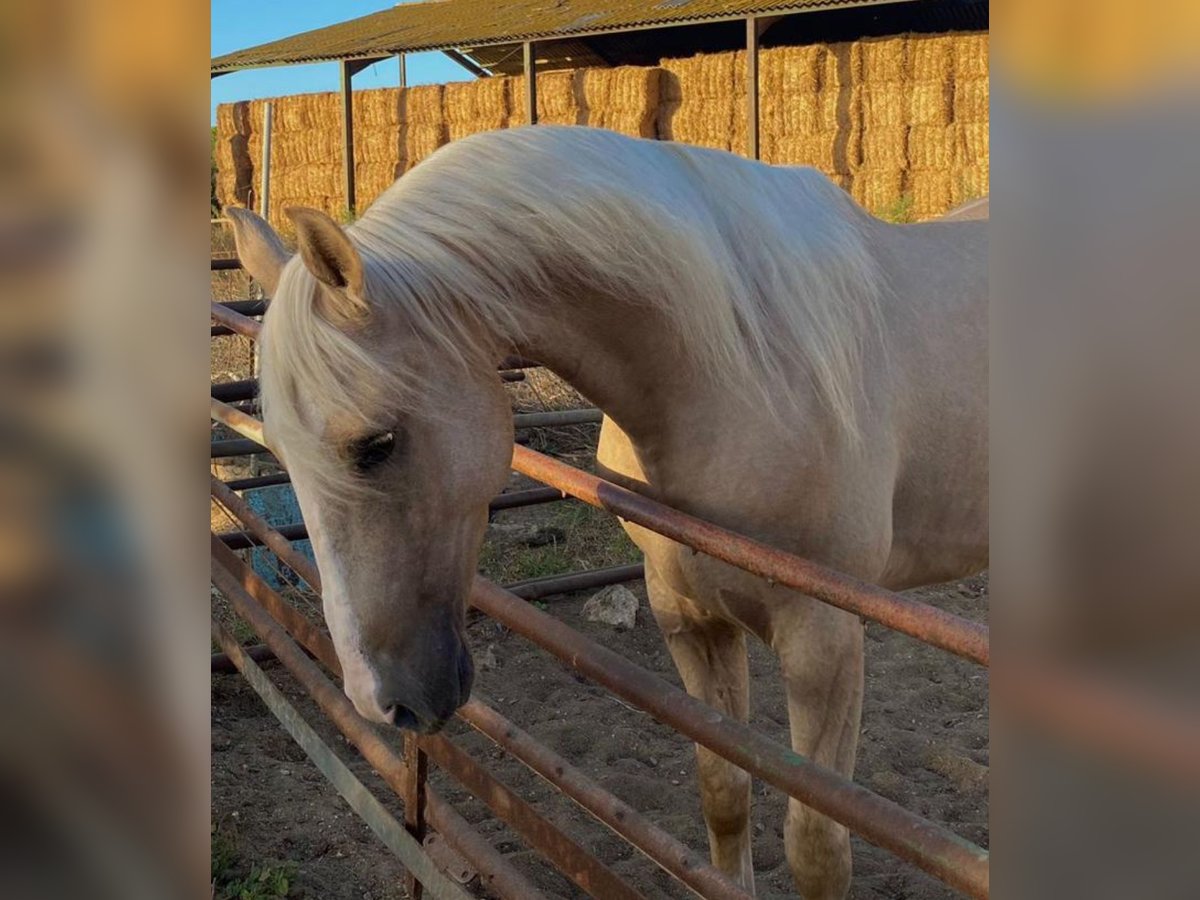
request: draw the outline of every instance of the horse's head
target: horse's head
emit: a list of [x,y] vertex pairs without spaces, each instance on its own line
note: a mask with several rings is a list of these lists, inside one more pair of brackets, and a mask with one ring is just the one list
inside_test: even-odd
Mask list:
[[465,607],[487,519],[488,502],[504,485],[511,455],[512,423],[509,403],[494,370],[477,353],[469,366],[459,352],[430,345],[412,317],[439,315],[437,296],[423,296],[420,310],[396,301],[396,293],[411,286],[393,272],[384,271],[329,216],[310,210],[288,210],[297,230],[299,254],[291,258],[267,222],[243,210],[229,210],[242,264],[273,298],[261,338],[261,388],[267,441],[287,467],[313,541],[321,578],[325,614],[343,670],[345,691],[364,717],[422,730],[437,730],[469,696],[474,670],[464,638]]

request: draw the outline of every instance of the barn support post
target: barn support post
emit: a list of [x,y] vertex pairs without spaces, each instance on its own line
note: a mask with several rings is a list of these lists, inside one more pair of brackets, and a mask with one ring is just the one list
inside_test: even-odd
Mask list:
[[397,54],[399,71],[399,88],[407,88],[406,53],[401,52]]
[[265,106],[264,115],[260,191],[260,214],[265,219],[269,219],[270,202],[270,187],[271,147],[273,120],[273,102],[268,101]]
[[537,124],[537,103],[535,43],[527,40],[523,46],[523,53],[524,71],[526,82],[525,102],[526,110],[526,122],[531,125]]
[[344,189],[346,212],[351,217],[355,216],[356,204],[352,102],[352,78],[356,68],[351,60],[341,60],[341,83]]

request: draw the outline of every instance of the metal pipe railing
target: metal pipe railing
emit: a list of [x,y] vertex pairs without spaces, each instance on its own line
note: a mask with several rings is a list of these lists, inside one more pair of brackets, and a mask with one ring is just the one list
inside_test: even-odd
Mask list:
[[[778,744],[745,725],[723,715],[647,671],[590,640],[521,599],[478,577],[469,598],[473,606],[560,658],[564,662],[708,749],[846,826],[859,835],[909,861],[975,898],[988,896],[988,854],[976,845]],[[280,557],[315,588],[320,583],[314,565],[283,541],[271,539],[284,552]],[[271,527],[252,513],[242,522],[266,541]]]
[[[230,601],[238,615],[247,620],[280,661],[297,677],[324,708],[326,702],[337,707],[330,716],[347,735],[363,729],[374,734],[369,724],[354,712],[348,701],[291,639],[289,632],[329,670],[340,675],[340,665],[330,639],[301,615],[213,536],[213,582]],[[473,759],[440,735],[421,735],[418,743],[428,756],[490,808],[567,877],[593,897],[635,900],[639,895],[602,863],[535,811],[533,807],[485,771]]]
[[869,619],[983,665],[989,664],[988,627],[943,611],[770,546],[675,509],[524,447],[514,446],[512,468],[568,494],[751,573],[802,592],[818,600]]
[[[338,672],[336,656],[324,635],[296,631],[297,624],[311,625],[260,581],[245,586],[228,566],[232,553],[223,558],[214,548],[212,571],[213,582],[231,602],[238,613],[255,628],[271,651],[299,682],[333,723],[388,785],[399,795],[404,789],[406,768],[403,760],[357,712],[341,690],[326,677],[294,640],[293,635],[318,659],[327,654],[333,658],[321,660]],[[426,787],[428,821],[443,834],[453,847],[479,871],[503,897],[521,900],[526,897],[543,897],[542,893],[535,888],[467,824],[438,793]],[[269,600],[276,609],[260,604],[261,599]]]

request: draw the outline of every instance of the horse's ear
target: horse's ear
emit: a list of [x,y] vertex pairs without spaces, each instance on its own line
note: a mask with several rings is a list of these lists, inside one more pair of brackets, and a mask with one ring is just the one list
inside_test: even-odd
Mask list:
[[281,272],[290,256],[278,235],[265,220],[250,210],[234,207],[228,207],[223,211],[232,224],[238,257],[246,271],[261,285],[268,296],[274,296]]
[[363,294],[363,267],[361,257],[344,230],[326,213],[311,208],[289,207],[283,211],[296,227],[299,252],[307,268],[320,282],[333,289],[333,296],[324,298],[333,303],[334,308],[325,311],[347,319],[361,318],[367,310]]

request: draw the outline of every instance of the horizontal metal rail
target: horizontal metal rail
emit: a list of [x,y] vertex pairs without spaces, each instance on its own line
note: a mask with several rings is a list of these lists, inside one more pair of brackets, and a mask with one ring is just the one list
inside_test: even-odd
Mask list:
[[587,589],[630,581],[644,578],[644,564],[635,564],[615,566],[526,580],[507,585],[505,589],[526,600],[532,600],[551,595]]
[[512,464],[515,470],[582,500],[732,565],[804,593],[819,600],[984,665],[989,663],[989,633],[986,627],[746,537],[663,504],[524,447],[515,446]]
[[[233,673],[238,671],[232,660],[223,652],[211,654],[210,672]],[[243,651],[253,660],[258,663],[274,660],[274,655],[270,648],[262,644],[257,644],[252,646],[243,646]]]
[[[988,854],[978,846],[778,744],[745,725],[727,717],[642,668],[590,640],[525,601],[478,577],[469,598],[473,606],[560,658],[565,663],[700,744],[846,826],[869,841],[892,852],[975,898],[988,896]],[[282,551],[281,558],[314,587],[320,586],[315,566],[284,541],[271,539]],[[265,540],[271,529],[260,517],[250,515],[242,523]]]
[[234,258],[210,258],[210,271],[221,271],[241,269],[242,267],[240,259]]
[[[230,601],[238,615],[247,620],[280,660],[320,702],[317,690],[336,706],[345,701],[341,711],[361,728],[371,731],[370,726],[348,707],[349,702],[289,637],[289,631],[330,670],[340,674],[340,667],[330,639],[301,616],[215,538],[212,542],[213,564],[212,581]],[[421,735],[419,745],[435,763],[461,783],[568,878],[593,897],[635,900],[640,896],[605,865],[563,833],[456,746],[440,735]],[[335,721],[341,729],[347,723]]]
[[227,403],[256,399],[259,391],[257,379],[241,380],[211,384],[210,395],[213,399]]
[[262,446],[267,446],[263,431],[263,425],[261,420],[237,409],[215,398],[210,398],[210,415],[212,419],[226,425],[238,433]]
[[210,458],[214,459],[253,455],[271,455],[271,450],[259,443],[249,439],[234,439],[230,440],[219,440],[210,442]]
[[223,304],[216,302],[210,302],[210,317],[219,324],[229,329],[234,333],[258,340],[262,329],[262,323],[252,318],[240,314],[228,308]]
[[269,305],[269,301],[265,299],[251,299],[247,300],[223,300],[217,301],[227,309],[245,316],[255,317],[264,315]]
[[277,485],[290,483],[290,475],[284,471],[275,473],[232,480],[224,483],[228,488],[235,491],[239,491]]
[[468,900],[472,896],[440,871],[426,852],[401,823],[397,821],[301,716],[295,708],[226,630],[214,621],[213,628],[214,636],[246,680],[289,734],[355,812],[399,859],[408,871],[435,897],[450,900]]

